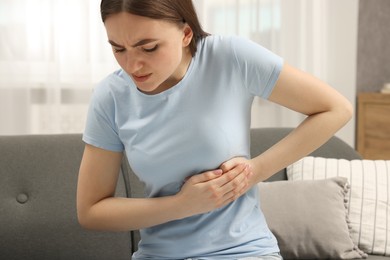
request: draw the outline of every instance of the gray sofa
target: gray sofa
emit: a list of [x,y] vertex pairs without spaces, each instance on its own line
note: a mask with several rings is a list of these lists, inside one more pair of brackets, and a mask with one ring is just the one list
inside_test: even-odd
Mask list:
[[[104,259],[131,259],[131,253],[137,249],[138,232],[125,232],[119,233],[86,231],[82,229],[77,222],[75,205],[77,177],[80,162],[84,145],[79,134],[71,135],[41,135],[19,136],[0,136],[0,259],[27,259],[52,260],[69,259],[73,260]],[[259,154],[287,134],[292,129],[286,128],[265,128],[252,130],[251,154]],[[361,158],[352,148],[334,136],[330,141],[313,153],[314,156],[351,159]],[[118,181],[117,196],[130,196],[135,197],[142,196],[142,186],[135,177],[125,159],[121,169],[122,173]],[[286,180],[286,171],[281,171],[272,177],[269,181]],[[368,259],[388,259],[388,257],[375,256],[369,255]]]

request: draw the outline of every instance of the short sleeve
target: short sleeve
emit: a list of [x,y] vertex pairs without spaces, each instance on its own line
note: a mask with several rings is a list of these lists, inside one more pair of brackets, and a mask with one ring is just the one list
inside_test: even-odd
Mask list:
[[232,40],[232,47],[235,58],[239,68],[242,79],[245,85],[252,94],[267,99],[270,95],[277,81],[283,66],[283,59],[279,56],[262,46],[245,38],[233,37]]
[[115,123],[115,103],[108,84],[108,79],[99,84],[94,90],[90,104],[87,117],[85,130],[83,134],[83,141],[86,143],[102,149],[118,152],[122,152],[124,150],[124,146],[119,137],[118,133],[118,129]]

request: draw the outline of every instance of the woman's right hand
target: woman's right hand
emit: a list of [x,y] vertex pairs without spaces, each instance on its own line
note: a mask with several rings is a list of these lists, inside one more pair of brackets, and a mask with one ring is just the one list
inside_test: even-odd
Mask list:
[[181,209],[186,211],[189,216],[204,213],[220,208],[239,198],[243,193],[247,191],[247,187],[249,183],[248,179],[250,178],[252,173],[249,165],[244,164],[240,164],[225,173],[220,169],[209,171],[190,177],[184,184],[180,192],[176,195],[180,202]]
[[210,211],[223,206],[237,198],[243,193],[248,182],[249,168],[244,164],[237,163],[230,167],[220,167],[224,170],[209,171],[193,176],[187,180],[178,194],[170,196],[151,198],[128,198],[115,196],[115,190],[118,179],[123,153],[112,152],[86,144],[80,170],[77,191],[77,211],[80,224],[85,228],[97,230],[118,231],[134,230],[154,226],[175,220]]

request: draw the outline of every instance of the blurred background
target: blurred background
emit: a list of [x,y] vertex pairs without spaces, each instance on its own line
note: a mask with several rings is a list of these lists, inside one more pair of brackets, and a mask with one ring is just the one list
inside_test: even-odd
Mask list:
[[[95,85],[107,75],[119,68],[112,54],[99,13],[100,0],[0,0],[0,135],[68,133],[79,133],[83,131],[88,107],[89,99]],[[390,81],[390,54],[384,44],[379,58],[374,59],[379,67],[373,68],[367,59],[373,60],[372,41],[377,43],[376,49],[386,42],[386,32],[380,30],[387,30],[387,45],[390,35],[388,30],[390,7],[388,0],[314,0],[194,0],[201,21],[205,30],[214,34],[230,35],[234,34],[249,38],[283,57],[285,61],[326,81],[349,99],[355,105],[356,93],[368,87],[372,91],[377,91],[386,80]],[[252,127],[295,126],[303,120],[303,116],[262,100],[256,99],[253,105]],[[355,119],[346,126],[337,135],[353,146],[355,138]],[[366,39],[372,28],[378,34],[370,36],[370,42]]]

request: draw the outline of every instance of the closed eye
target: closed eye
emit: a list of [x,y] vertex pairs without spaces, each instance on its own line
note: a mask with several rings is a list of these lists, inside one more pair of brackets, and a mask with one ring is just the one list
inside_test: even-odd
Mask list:
[[143,48],[142,47],[143,51],[148,52],[153,52],[157,50],[159,46],[158,45],[157,43],[154,47],[150,48]]
[[125,51],[125,49],[121,49],[113,48],[114,53],[121,53]]

